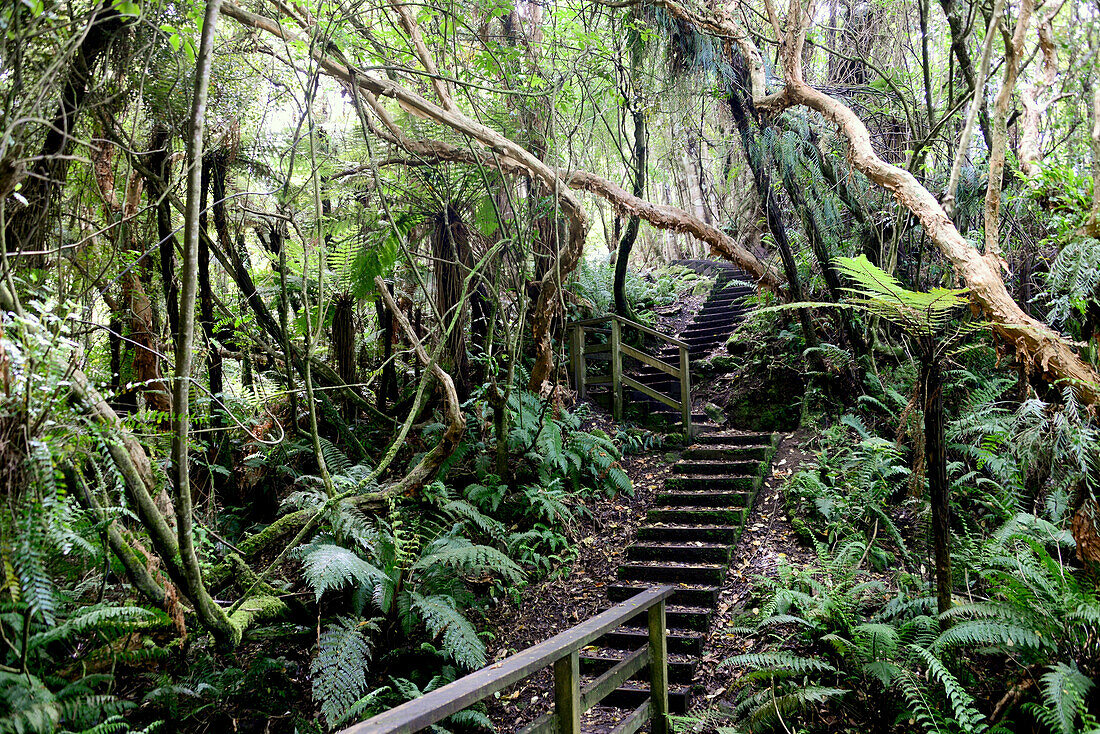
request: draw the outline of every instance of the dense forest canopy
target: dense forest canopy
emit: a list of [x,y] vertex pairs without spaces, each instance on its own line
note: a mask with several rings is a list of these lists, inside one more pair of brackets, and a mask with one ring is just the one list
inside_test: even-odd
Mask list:
[[[367,3],[326,0],[10,0],[0,11],[0,732],[333,731],[424,694],[517,647],[500,619],[545,600],[529,591],[578,569],[588,547],[616,559],[600,509],[634,502],[644,456],[674,461],[692,440],[637,385],[621,420],[614,353],[660,350],[638,325],[676,336],[694,390],[664,398],[702,411],[698,430],[783,432],[774,490],[806,563],[769,565],[729,629],[750,646],[706,673],[721,688],[677,721],[687,731],[1097,731],[1100,612],[1095,590],[1100,553],[1100,57],[1100,4],[1095,0],[596,0]],[[451,730],[513,729],[520,721],[493,702],[447,719]],[[585,343],[571,324],[595,319],[592,391],[584,391]]]

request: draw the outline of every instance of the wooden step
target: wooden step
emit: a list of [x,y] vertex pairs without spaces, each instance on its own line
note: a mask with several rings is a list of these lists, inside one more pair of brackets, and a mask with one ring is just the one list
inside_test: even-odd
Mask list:
[[683,506],[698,507],[725,507],[742,508],[749,505],[753,493],[745,491],[675,491],[659,493],[656,498],[656,502],[671,507]]
[[661,541],[682,543],[693,542],[726,543],[733,545],[740,536],[741,530],[740,523],[728,524],[698,524],[680,525],[672,523],[668,523],[660,525],[644,525],[637,530],[637,538],[642,541]]
[[665,523],[673,525],[732,525],[736,526],[742,524],[747,510],[743,508],[709,508],[666,507],[647,510],[646,519],[648,523]]
[[760,461],[730,461],[681,461],[673,466],[673,473],[688,475],[752,475],[760,472]]
[[705,336],[712,337],[721,337],[726,335],[734,329],[734,324],[727,325],[715,322],[711,323],[694,323],[682,332],[678,337],[685,342],[688,338]]
[[[666,627],[671,630],[688,630],[706,633],[715,613],[714,607],[666,606]],[[625,627],[647,629],[648,620],[647,613],[642,613],[624,623]]]
[[774,448],[770,445],[740,446],[724,446],[720,445],[694,446],[690,447],[684,451],[681,457],[683,461],[703,460],[762,461],[768,458]]
[[[614,654],[614,651],[605,651],[593,650],[580,653],[580,665],[582,676],[596,677],[604,673],[622,660],[624,656]],[[685,684],[690,683],[695,673],[696,663],[688,658],[670,655],[667,665],[669,679],[670,683]],[[646,681],[649,675],[648,668],[644,668],[631,679]]]
[[[645,682],[635,682],[631,681],[612,692],[602,701],[601,705],[625,709],[635,709],[650,697],[649,684]],[[690,686],[683,685],[674,687],[670,686],[668,691],[669,711],[674,714],[686,714],[690,703]]]
[[697,438],[696,443],[703,444],[719,444],[731,446],[751,446],[765,444],[778,445],[779,434],[747,432],[734,434],[728,433],[711,433]]
[[745,474],[743,475],[678,475],[669,477],[665,482],[665,489],[672,491],[731,491],[754,492],[758,489],[760,478],[758,474]]
[[[670,601],[679,604],[698,607],[716,607],[721,590],[721,586],[709,585],[678,585]],[[649,585],[638,583],[627,583],[621,582],[608,585],[607,592],[609,600],[616,603],[624,601],[648,589]]]
[[733,305],[726,307],[720,307],[716,306],[708,308],[705,305],[695,316],[691,324],[697,326],[724,323],[733,323],[742,321],[749,311],[738,305]]
[[[598,646],[631,651],[636,650],[648,643],[648,631],[640,629],[628,628],[621,628],[606,634],[594,643]],[[684,630],[671,630],[667,635],[667,648],[670,653],[698,656],[702,654],[704,639],[703,633]]]
[[671,543],[643,542],[631,545],[627,550],[627,559],[635,561],[649,561],[672,560],[679,562],[691,562],[728,564],[732,554],[732,546],[724,543],[697,542],[693,543]]
[[669,562],[654,563],[644,562],[632,562],[619,566],[617,573],[619,579],[625,581],[641,581],[658,583],[722,584],[727,568],[725,564],[680,564]]

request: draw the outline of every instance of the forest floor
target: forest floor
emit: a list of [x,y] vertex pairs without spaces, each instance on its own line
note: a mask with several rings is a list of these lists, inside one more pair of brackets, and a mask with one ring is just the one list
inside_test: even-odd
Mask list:
[[[523,589],[520,603],[503,605],[487,611],[487,620],[496,637],[489,645],[493,662],[562,632],[608,607],[603,587],[615,581],[615,571],[645,516],[648,505],[670,472],[678,452],[656,452],[649,455],[626,457],[622,463],[635,485],[634,497],[594,498],[587,507],[588,513],[574,530],[576,560],[547,579]],[[813,456],[799,448],[811,436],[806,430],[784,435],[740,539],[720,599],[719,611],[694,682],[696,691],[706,691],[692,700],[696,707],[719,702],[730,687],[730,673],[717,667],[727,657],[751,651],[752,640],[722,632],[736,616],[751,608],[754,578],[773,574],[781,563],[799,567],[813,564],[815,553],[800,543],[783,508],[780,489],[785,478]],[[553,685],[548,669],[489,700],[489,716],[502,732],[514,732],[552,707]],[[617,716],[610,711],[597,709],[585,721],[585,732],[606,732]]]

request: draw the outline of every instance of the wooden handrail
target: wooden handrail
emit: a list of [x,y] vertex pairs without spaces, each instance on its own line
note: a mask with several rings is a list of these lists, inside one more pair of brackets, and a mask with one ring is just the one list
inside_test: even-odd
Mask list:
[[614,320],[623,325],[628,326],[649,335],[660,339],[671,345],[681,348],[688,349],[689,345],[685,342],[644,325],[616,314],[611,314],[604,316],[569,322],[568,327],[589,327]]
[[[579,651],[610,631],[648,610],[650,618],[650,643],[647,656],[650,662],[652,681],[658,684],[651,691],[650,706],[654,716],[654,731],[667,731],[667,657],[664,626],[665,602],[674,592],[673,586],[653,587],[610,609],[554,637],[372,718],[342,730],[337,734],[411,734],[438,722],[552,664],[555,669],[555,686],[560,732],[574,732],[574,728],[564,715],[577,722],[584,709],[596,704],[604,696],[582,696],[579,687],[579,674],[576,669]],[[571,686],[575,695],[571,705],[563,705],[562,685]]]
[[[572,365],[576,390],[580,399],[586,398],[586,384],[606,384],[607,380],[602,378],[588,379],[586,355],[606,352],[610,354],[611,409],[614,420],[621,420],[623,413],[623,388],[624,384],[674,409],[680,409],[684,437],[691,438],[690,353],[688,344],[684,342],[616,314],[570,322],[568,326],[572,335]],[[679,380],[680,396],[679,400],[671,396],[662,394],[622,374],[622,358],[625,354],[670,375],[674,380]],[[674,366],[622,342],[621,332],[623,325],[656,337],[676,347],[679,352],[679,366]],[[607,323],[611,324],[609,343],[586,347],[585,332],[606,332],[592,327]]]

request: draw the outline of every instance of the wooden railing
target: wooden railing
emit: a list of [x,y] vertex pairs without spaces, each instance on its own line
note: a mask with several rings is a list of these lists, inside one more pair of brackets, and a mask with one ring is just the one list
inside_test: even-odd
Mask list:
[[[343,730],[338,734],[411,734],[438,722],[545,668],[553,666],[555,711],[536,720],[523,730],[524,734],[579,734],[581,715],[648,665],[650,676],[650,698],[626,717],[615,731],[624,734],[634,734],[648,719],[653,734],[669,734],[666,626],[665,602],[675,590],[670,585],[652,588],[552,638],[370,719]],[[641,613],[648,613],[649,645],[636,651],[583,688],[580,684],[579,651]]]
[[[629,387],[681,412],[683,433],[691,438],[691,417],[692,409],[690,389],[689,348],[685,342],[618,315],[602,317],[571,322],[571,354],[575,385],[579,398],[585,399],[588,385],[611,383],[612,413],[615,420],[621,420],[623,408],[623,386]],[[679,398],[664,394],[622,373],[622,357],[625,355],[662,371],[679,381]],[[622,330],[625,326],[679,348],[679,366],[669,364],[654,356],[623,343]],[[587,355],[609,353],[611,366],[610,375],[591,376],[587,375]],[[608,343],[587,345],[586,332],[608,334]],[[609,323],[611,328],[602,328]]]

